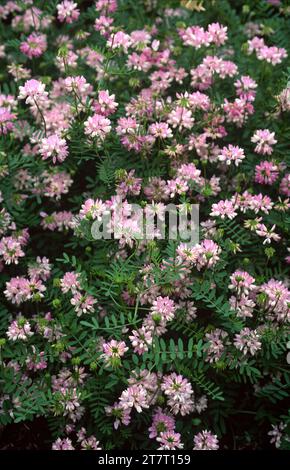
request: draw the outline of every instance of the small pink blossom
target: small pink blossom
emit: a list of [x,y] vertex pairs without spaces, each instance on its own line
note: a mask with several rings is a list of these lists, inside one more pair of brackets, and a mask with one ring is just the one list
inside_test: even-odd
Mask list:
[[54,134],[47,137],[43,138],[40,145],[39,152],[44,160],[51,158],[54,164],[57,162],[61,163],[65,160],[68,155],[68,147],[65,139],[61,138],[58,134]]
[[256,143],[255,152],[259,154],[266,155],[264,154],[268,155],[272,154],[273,150],[272,146],[276,144],[278,142],[275,138],[275,132],[271,132],[267,129],[260,129],[255,132],[251,139],[251,142]]
[[77,7],[77,3],[74,2],[69,0],[63,0],[62,2],[57,5],[58,20],[61,22],[65,22],[69,24],[77,20],[80,14],[80,12],[78,8]]
[[39,57],[43,54],[47,47],[46,35],[33,32],[35,33],[30,34],[25,41],[21,43],[20,47],[20,51],[31,59],[35,57]]
[[85,128],[84,130],[86,135],[90,136],[88,137],[96,138],[102,141],[111,130],[111,123],[109,119],[104,117],[103,115],[97,114],[92,115],[94,116],[89,117],[87,121],[86,120],[84,124]]

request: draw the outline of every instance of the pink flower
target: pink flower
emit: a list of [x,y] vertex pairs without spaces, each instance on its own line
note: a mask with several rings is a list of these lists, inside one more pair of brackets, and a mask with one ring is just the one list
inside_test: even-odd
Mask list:
[[144,30],[134,30],[136,31],[132,31],[132,33],[130,35],[132,42],[132,47],[134,47],[138,49],[140,48],[141,49],[145,47],[150,41],[151,39],[151,35],[148,31]]
[[126,347],[126,343],[123,341],[117,341],[113,339],[112,340],[102,345],[105,356],[109,358],[119,358],[123,356],[128,349],[128,347]]
[[100,199],[92,200],[94,199],[89,199],[85,201],[85,202],[81,207],[80,214],[80,218],[82,219],[84,218],[90,220],[101,220],[102,216],[107,209],[107,207],[105,203],[103,203]]
[[228,147],[223,147],[222,153],[218,156],[219,160],[226,163],[227,165],[231,165],[232,162],[236,165],[234,166],[239,166],[239,165],[245,157],[243,149],[237,146],[234,146],[230,144],[229,143]]
[[72,93],[72,92],[76,93],[77,96],[85,98],[91,93],[92,89],[92,87],[83,76],[74,76],[72,77],[70,76],[65,78],[64,83],[65,88],[68,92]]
[[131,45],[132,41],[129,35],[121,31],[114,33],[113,32],[107,42],[107,47],[111,48],[112,49],[122,49],[125,53]]
[[261,224],[259,223],[256,228],[256,234],[260,236],[265,238],[263,244],[270,244],[272,240],[277,242],[280,241],[281,237],[276,233],[274,231],[276,227],[276,225],[273,225],[271,229],[269,229],[263,224]]
[[10,281],[6,282],[6,289],[4,293],[7,299],[14,303],[18,305],[24,301],[28,300],[30,295],[30,289],[29,280],[23,277],[14,277],[16,278],[11,278]]
[[80,12],[78,8],[77,9],[77,4],[72,1],[68,0],[63,0],[62,2],[57,5],[58,19],[60,22],[64,22],[64,21],[69,24],[77,20],[80,14]]
[[194,407],[193,397],[193,392],[192,387],[188,380],[181,375],[177,375],[176,373],[172,373],[163,377],[161,385],[161,390],[163,390],[167,398],[167,402],[173,413],[174,414],[182,413],[180,414],[183,416],[193,411]]
[[125,411],[126,409],[135,408],[138,413],[141,413],[143,408],[148,408],[149,406],[147,402],[147,391],[143,386],[138,384],[139,385],[132,385],[122,392],[120,399],[120,404]]
[[193,450],[218,450],[219,446],[218,440],[216,435],[212,434],[210,431],[204,430],[197,434],[194,438],[194,446]]
[[198,270],[199,270],[204,267],[209,268],[213,267],[219,260],[219,255],[221,252],[221,248],[216,243],[211,240],[206,239],[202,241],[200,245],[196,245],[194,248],[196,249],[198,253],[198,257],[196,262],[196,266]]
[[25,82],[24,86],[20,86],[19,89],[20,93],[19,94],[19,99],[26,99],[25,103],[30,104],[34,104],[36,103],[34,102],[47,97],[47,93],[45,90],[45,85],[39,81],[34,79],[32,79]]
[[289,306],[290,300],[290,292],[286,285],[281,281],[271,279],[266,283],[265,283],[260,287],[260,291],[265,294],[266,294],[267,298],[266,303],[266,307],[269,308],[270,312],[275,314],[277,316],[277,320],[282,321],[286,320],[290,318]]
[[67,438],[61,439],[62,438],[58,438],[53,444],[52,446],[52,450],[57,450],[66,451],[75,450],[75,448],[73,447],[71,439]]
[[[282,422],[281,422],[277,425],[272,424],[272,430],[268,432],[268,434],[271,438],[270,443],[275,444],[276,449],[277,448],[280,448],[281,444],[281,441],[283,437],[283,432],[287,425]],[[274,1],[272,0],[271,4]],[[280,3],[281,2],[277,3],[280,4]]]
[[217,203],[214,203],[212,206],[210,215],[213,217],[221,217],[219,218],[224,219],[227,217],[231,220],[237,216],[237,212],[235,212],[235,208],[232,202],[228,200],[222,201],[222,200]]
[[113,30],[112,24],[114,21],[114,19],[110,17],[102,15],[100,17],[95,20],[95,30],[100,32],[100,34],[107,38],[108,37],[109,37]]
[[11,113],[11,111],[5,107],[0,107],[0,135],[5,135],[9,132],[11,132],[14,128],[13,120],[14,121],[16,117],[15,113]]
[[149,132],[156,138],[166,139],[167,138],[172,138],[173,136],[172,131],[168,125],[167,123],[160,122],[158,123],[154,123],[149,126]]
[[121,196],[123,198],[128,195],[139,195],[141,190],[141,186],[142,178],[138,178],[134,176],[135,172],[135,170],[131,170],[128,174],[125,170],[124,173],[118,179],[118,184],[116,190],[117,194]]
[[250,330],[250,329],[246,327],[241,330],[240,333],[235,335],[234,342],[235,347],[238,349],[245,355],[249,352],[253,357],[257,351],[260,350],[262,345],[260,341],[259,342],[260,336],[257,332],[256,330]]
[[225,349],[225,345],[224,343],[228,336],[228,333],[223,330],[217,328],[205,335],[206,343],[204,347],[204,350],[206,354],[206,361],[211,363],[219,361]]
[[274,65],[280,64],[284,58],[287,58],[288,56],[286,49],[282,48],[279,48],[275,46],[269,47],[265,46],[260,48],[256,51],[257,58],[260,60],[265,60],[265,61]]
[[6,264],[12,264],[10,263],[18,264],[19,261],[18,258],[26,256],[22,249],[21,244],[20,242],[12,237],[3,237],[0,241],[0,255],[2,255],[4,260]]
[[209,97],[205,94],[198,91],[195,92],[188,95],[188,99],[190,106],[194,111],[198,109],[205,111],[209,110],[210,106],[210,101]]
[[138,126],[136,119],[129,117],[123,117],[118,120],[118,125],[116,129],[117,134],[119,135],[128,134],[135,134],[138,129],[139,124]]
[[243,292],[243,293],[247,294],[252,290],[255,288],[255,280],[250,274],[245,271],[236,270],[231,276],[230,279],[231,282],[229,286],[229,289],[235,290],[239,293]]
[[47,48],[46,35],[34,32],[27,37],[26,41],[22,42],[20,46],[20,51],[31,59],[34,57],[37,57],[41,56],[46,49]]
[[176,307],[173,300],[169,299],[169,297],[163,297],[159,296],[153,303],[152,307],[151,308],[151,316],[160,316],[162,320],[166,321],[170,321],[174,319],[175,311]]
[[54,164],[57,162],[61,163],[65,160],[68,155],[68,149],[67,144],[65,139],[63,139],[56,134],[54,134],[47,137],[48,138],[43,138],[40,144],[39,152],[44,160],[51,158]]
[[100,446],[100,442],[97,440],[95,436],[91,436],[86,438],[81,441],[81,446],[82,450],[102,450],[102,447]]
[[73,293],[77,292],[80,287],[79,277],[80,277],[79,273],[71,272],[67,272],[63,277],[60,282],[61,289],[63,293],[66,293],[70,291]]
[[48,280],[50,278],[52,265],[49,263],[49,259],[45,257],[42,258],[38,256],[36,259],[36,263],[30,264],[28,267],[28,273],[30,278],[36,279],[40,279],[44,281]]
[[290,173],[287,173],[282,179],[280,183],[279,191],[280,193],[285,195],[288,197],[290,197]]
[[197,260],[199,255],[199,251],[195,246],[191,246],[185,243],[181,243],[177,248],[176,252],[178,256],[179,257],[185,262],[190,264],[191,263],[195,264]]
[[249,76],[241,76],[241,78],[234,83],[234,84],[236,88],[237,95],[243,100],[248,101],[253,101],[255,98],[256,93],[255,90],[258,86],[256,82]]
[[223,108],[226,114],[226,118],[227,122],[231,123],[235,123],[240,128],[247,119],[249,115],[253,114],[254,110],[253,105],[244,99],[236,98],[231,104],[225,97]]
[[97,0],[95,6],[97,11],[110,13],[114,13],[117,9],[117,0]]
[[184,445],[181,441],[181,436],[180,434],[173,431],[167,431],[165,432],[161,432],[159,436],[155,439],[160,443],[160,448],[159,446],[158,450],[172,450],[181,449],[185,446]]
[[200,177],[201,171],[198,169],[196,167],[193,163],[188,163],[190,164],[183,164],[178,168],[177,173],[178,177],[182,178],[186,180],[192,180],[196,183],[200,183]]
[[80,292],[76,292],[71,300],[71,304],[74,306],[78,317],[82,315],[84,313],[93,312],[94,310],[94,305],[96,301],[91,295],[87,294],[81,294]]
[[255,132],[251,139],[251,142],[256,143],[255,152],[259,154],[265,155],[265,154],[269,155],[272,154],[273,150],[272,146],[276,144],[278,140],[275,140],[275,132],[271,132],[267,129],[260,129]]
[[153,340],[152,336],[152,332],[151,329],[148,329],[143,326],[137,330],[133,330],[131,335],[129,335],[129,338],[132,344],[133,349],[134,347],[134,352],[140,355],[141,355],[149,350],[149,346],[151,345]]
[[102,141],[111,130],[111,124],[110,120],[99,114],[94,114],[93,116],[89,117],[87,121],[86,120],[84,124],[85,128],[84,130],[85,134],[93,138],[96,138]]
[[240,298],[233,296],[229,299],[229,302],[231,306],[231,310],[235,311],[238,317],[244,318],[244,319],[253,317],[253,310],[255,306],[255,302],[246,295],[242,293],[240,297]]
[[114,429],[119,429],[117,428],[121,425],[119,424],[125,424],[123,425],[128,426],[131,420],[130,413],[131,415],[131,409],[129,408],[123,408],[121,404],[117,402],[112,406],[109,406],[105,407],[106,414],[109,416],[113,416],[115,418],[114,425]]
[[184,29],[179,30],[179,34],[181,37],[185,45],[192,46],[197,49],[198,49],[202,46],[209,46],[213,39],[213,35],[212,35],[208,32],[205,31],[203,27],[197,26],[189,26],[191,27],[187,27],[184,31]]
[[161,408],[157,408],[153,416],[152,426],[148,428],[149,433],[149,438],[154,438],[158,437],[161,433],[174,431],[175,425],[175,419],[171,416],[170,415],[163,412]]
[[262,161],[259,165],[256,165],[255,170],[255,181],[258,183],[263,184],[267,184],[271,185],[278,179],[279,175],[279,171],[278,166],[271,162],[266,161]]
[[227,29],[229,29],[225,26],[223,26],[218,23],[212,23],[208,25],[208,32],[210,37],[210,41],[219,46],[223,45],[226,41],[228,39],[227,34]]
[[171,180],[167,181],[167,188],[171,198],[174,198],[176,194],[180,194],[179,195],[186,193],[189,189],[189,187],[187,181],[183,179],[178,177],[178,178]]
[[31,326],[29,322],[23,318],[19,318],[19,319],[12,322],[8,329],[7,333],[6,333],[8,338],[13,341],[20,340],[25,341],[31,336],[34,334],[31,330]]
[[113,113],[114,113],[119,104],[115,101],[115,96],[114,94],[110,95],[108,90],[100,90],[98,94],[98,98],[97,102],[94,103],[94,108],[95,112],[104,116],[108,116]]
[[190,129],[192,128],[194,121],[191,111],[183,107],[177,106],[176,108],[172,110],[169,114],[168,119],[169,124],[171,124],[173,128],[177,128],[180,130],[183,128]]

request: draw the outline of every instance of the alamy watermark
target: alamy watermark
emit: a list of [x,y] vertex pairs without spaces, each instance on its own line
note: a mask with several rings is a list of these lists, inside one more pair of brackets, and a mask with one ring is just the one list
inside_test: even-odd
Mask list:
[[91,229],[91,235],[96,240],[102,239],[106,240],[113,239],[148,240],[159,239],[179,240],[189,243],[192,245],[199,243],[199,205],[186,203],[177,205],[173,204],[162,204],[154,203],[143,206],[136,204],[130,204],[124,201],[116,199],[110,209],[104,211],[93,223]]

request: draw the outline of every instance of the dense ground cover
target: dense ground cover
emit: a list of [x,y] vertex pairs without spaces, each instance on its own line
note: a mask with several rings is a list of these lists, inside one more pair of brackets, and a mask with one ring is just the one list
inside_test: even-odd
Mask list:
[[[0,86],[0,290],[0,449],[55,449],[289,449],[290,414],[289,409],[289,240],[290,70],[289,66],[290,8],[288,1],[242,0],[156,0],[38,1],[4,1],[0,6]],[[166,207],[170,203],[184,209],[199,204],[199,241],[196,245],[180,238],[169,240]],[[130,214],[131,204],[137,204],[166,230],[163,238],[156,229],[151,237],[141,237],[136,214]],[[119,231],[109,239],[97,239],[91,229],[111,213]]]

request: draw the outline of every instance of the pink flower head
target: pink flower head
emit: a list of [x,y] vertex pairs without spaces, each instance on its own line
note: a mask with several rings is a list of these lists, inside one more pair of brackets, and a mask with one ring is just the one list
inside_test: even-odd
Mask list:
[[131,335],[128,335],[135,353],[141,355],[149,350],[149,346],[151,346],[153,340],[152,335],[152,330],[143,326],[137,330],[133,330]]
[[53,444],[52,446],[52,450],[68,451],[75,450],[75,448],[73,447],[71,439],[67,438],[61,439],[62,438],[58,438]]
[[105,203],[98,199],[97,200],[89,199],[85,201],[85,203],[81,206],[80,215],[81,219],[85,218],[91,220],[96,220],[94,219],[101,220],[102,216],[107,209],[107,207]]
[[173,320],[175,312],[176,307],[173,300],[169,299],[169,297],[163,297],[159,296],[153,303],[152,307],[151,308],[151,315],[154,316],[160,316],[162,320],[169,321]]
[[164,376],[161,385],[161,390],[163,390],[167,398],[167,402],[173,413],[174,414],[181,413],[182,416],[188,414],[193,411],[194,407],[193,396],[193,392],[192,387],[188,380],[181,375],[175,373],[171,373],[170,375]]
[[218,450],[219,446],[217,436],[206,430],[204,430],[197,434],[194,438],[194,446],[193,450]]
[[227,165],[231,165],[234,162],[235,166],[239,166],[239,165],[245,157],[243,149],[237,146],[229,145],[227,146],[229,147],[223,147],[222,153],[218,156],[219,160],[226,163]]
[[57,5],[58,19],[61,22],[65,22],[69,24],[77,20],[80,14],[80,12],[78,8],[77,7],[77,3],[74,2],[69,0],[63,0],[62,2]]
[[102,141],[111,130],[111,123],[109,119],[99,114],[94,114],[93,116],[89,117],[87,121],[86,120],[84,124],[85,128],[85,134],[89,136],[89,137],[96,138]]
[[30,104],[34,104],[36,103],[34,102],[47,97],[47,93],[45,90],[45,85],[39,81],[34,79],[32,79],[25,82],[24,86],[20,86],[19,89],[20,93],[19,94],[19,99],[26,99],[25,103]]
[[271,162],[266,161],[262,161],[259,165],[256,165],[255,170],[255,180],[257,183],[271,185],[278,179],[279,175],[279,171],[278,166]]
[[148,429],[150,438],[155,438],[161,434],[159,433],[165,432],[169,432],[174,431],[175,425],[175,419],[171,416],[163,412],[161,408],[158,408],[154,414],[152,424],[150,428]]
[[0,107],[0,135],[6,134],[14,129],[14,126],[13,121],[15,120],[16,116],[15,114],[11,112],[8,108],[4,107]]
[[149,132],[156,138],[164,139],[173,137],[172,131],[167,123],[160,122],[158,123],[154,123],[149,126]]
[[98,94],[98,99],[94,104],[94,108],[95,112],[99,114],[104,116],[108,116],[116,111],[118,104],[115,100],[115,96],[114,94],[110,95],[108,90],[100,90]]
[[116,402],[113,406],[109,406],[105,407],[106,414],[109,416],[113,416],[115,418],[114,425],[114,429],[119,429],[117,428],[121,425],[119,424],[125,424],[123,425],[128,426],[131,420],[130,413],[131,415],[131,409],[129,408],[124,408],[121,403]]
[[130,35],[127,34],[122,31],[119,31],[115,33],[112,33],[107,42],[107,47],[113,49],[119,49],[124,51],[125,53],[131,45],[132,41]]
[[147,400],[147,391],[142,385],[138,384],[139,385],[132,385],[122,392],[120,399],[120,404],[124,410],[128,409],[135,408],[138,413],[141,413],[143,408],[148,408],[149,406]]
[[87,294],[83,294],[79,292],[75,292],[71,301],[71,303],[74,307],[77,314],[77,316],[81,316],[83,313],[87,313],[95,311],[94,310],[94,305],[96,301],[91,295]]
[[99,11],[103,13],[114,13],[117,9],[117,0],[97,0],[95,6],[97,11]]
[[109,358],[119,358],[123,356],[128,349],[128,347],[126,347],[126,343],[123,341],[117,341],[113,339],[108,342],[104,343],[102,345],[105,356]]
[[223,26],[218,23],[212,23],[208,25],[208,31],[210,39],[211,42],[218,46],[220,46],[224,44],[228,38],[227,35],[227,29],[229,29],[225,26]]
[[191,111],[186,109],[186,108],[179,106],[176,107],[176,108],[171,111],[168,117],[168,121],[170,125],[171,124],[173,128],[177,128],[180,130],[183,128],[190,129],[192,128],[194,121]]
[[236,217],[237,215],[237,211],[236,213],[235,208],[232,202],[228,200],[222,201],[222,200],[217,203],[212,204],[212,209],[210,215],[214,217],[219,217],[222,219],[229,218],[230,220]]
[[246,327],[241,330],[240,333],[235,335],[234,344],[237,349],[238,349],[245,355],[249,352],[253,357],[257,351],[260,350],[262,345],[260,341],[259,342],[260,336],[256,330],[250,330],[250,329]]
[[31,59],[34,57],[37,57],[41,56],[46,49],[47,48],[46,35],[34,32],[27,37],[26,41],[22,42],[20,46],[20,51]]
[[95,30],[100,32],[100,34],[107,38],[109,37],[113,30],[112,23],[113,25],[114,19],[112,18],[107,16],[101,15],[100,17],[95,20]]
[[166,432],[161,432],[159,436],[155,439],[160,443],[160,448],[159,446],[158,450],[171,450],[182,449],[184,445],[181,441],[181,436],[180,434],[173,431],[164,431]]
[[290,173],[287,173],[282,179],[280,183],[279,191],[280,193],[285,195],[288,197],[290,197]]
[[256,54],[258,59],[261,60],[265,60],[265,61],[274,65],[280,64],[285,57],[286,59],[288,55],[285,48],[279,48],[275,46],[270,47],[266,46],[264,46],[256,50]]
[[276,144],[278,142],[275,138],[275,132],[271,132],[267,129],[260,129],[255,132],[251,139],[251,142],[256,143],[255,152],[259,154],[266,155],[264,154],[268,155],[272,154],[273,150],[272,146]]
[[218,244],[217,244],[211,240],[207,239],[206,239],[202,241],[200,245],[196,245],[195,249],[196,249],[198,253],[198,257],[196,263],[197,269],[199,270],[202,268],[210,268],[214,266],[219,260],[219,254],[221,253],[221,249]]
[[242,291],[246,294],[248,294],[251,289],[252,291],[255,287],[254,282],[255,284],[255,279],[248,273],[245,271],[236,270],[231,276],[230,278],[231,284],[230,282],[229,288],[235,290],[239,293]]
[[31,330],[31,326],[29,322],[23,318],[19,318],[18,320],[13,321],[9,327],[7,332],[7,336],[10,340],[14,341],[19,340],[25,341],[31,336],[34,334]]
[[68,154],[68,149],[67,145],[66,140],[60,137],[56,134],[54,134],[42,139],[39,150],[43,160],[51,158],[54,164],[57,162],[62,163],[66,158]]
[[80,289],[81,285],[80,287],[79,277],[80,277],[79,273],[71,272],[66,272],[60,282],[61,289],[63,293],[66,293],[70,291],[73,293],[77,292]]

